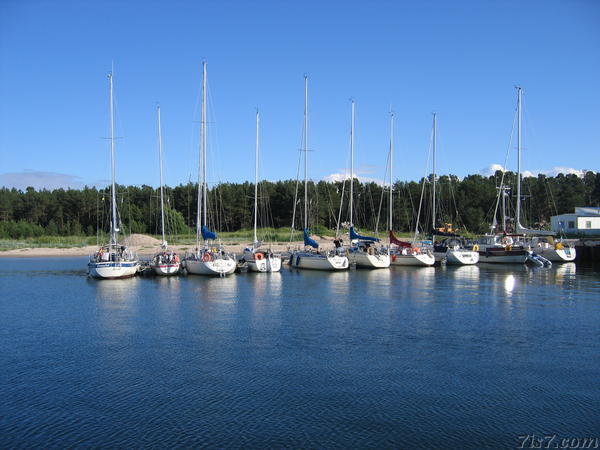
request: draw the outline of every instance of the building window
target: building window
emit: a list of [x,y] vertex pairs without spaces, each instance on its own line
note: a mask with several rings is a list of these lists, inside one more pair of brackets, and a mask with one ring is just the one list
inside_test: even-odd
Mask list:
[[586,227],[587,229],[591,229],[592,227],[592,221],[590,220],[588,221],[586,221]]
[[575,227],[575,222],[573,221],[569,221],[568,224],[568,228],[570,229],[574,229]]

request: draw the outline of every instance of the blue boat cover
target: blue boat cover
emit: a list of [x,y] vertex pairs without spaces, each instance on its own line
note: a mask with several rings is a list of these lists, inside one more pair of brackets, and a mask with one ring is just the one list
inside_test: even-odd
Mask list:
[[202,226],[201,230],[202,236],[204,240],[213,240],[217,239],[217,235],[216,233],[209,230],[207,226]]
[[319,247],[318,243],[314,240],[310,238],[308,233],[308,229],[305,228],[304,231],[304,242],[305,246],[310,246],[316,249]]
[[380,241],[380,239],[375,237],[363,236],[360,235],[355,231],[353,226],[351,227],[350,228],[350,240],[356,240],[356,239],[365,241],[378,242]]

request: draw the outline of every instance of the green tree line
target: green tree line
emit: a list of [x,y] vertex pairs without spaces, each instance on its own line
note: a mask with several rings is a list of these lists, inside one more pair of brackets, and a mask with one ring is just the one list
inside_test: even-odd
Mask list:
[[[0,188],[0,238],[15,239],[49,235],[54,236],[83,235],[92,236],[109,229],[110,190],[98,188],[37,190],[30,187],[24,190]],[[470,175],[462,179],[452,175],[438,176],[436,194],[436,227],[448,222],[464,231],[478,234],[488,231],[493,218],[502,172],[490,176]],[[524,178],[522,187],[523,223],[540,228],[548,228],[550,216],[572,211],[575,206],[596,206],[600,204],[600,175],[587,171],[583,178],[573,175],[544,176]],[[253,227],[253,183],[220,183],[209,190],[209,226],[219,231],[235,231]],[[260,225],[278,228],[291,227],[293,218],[297,229],[302,229],[304,222],[303,186],[292,179],[274,182],[262,181],[259,185]],[[395,231],[414,232],[418,218],[419,229],[426,232],[432,229],[432,176],[422,181],[398,181],[394,183],[392,212]],[[120,186],[116,189],[120,227],[127,232],[160,234],[159,190],[149,186]],[[321,181],[309,183],[308,223],[311,228],[324,227],[331,230],[336,229],[339,221],[348,224],[348,183]],[[388,187],[372,182],[364,183],[354,180],[354,223],[361,231],[387,230],[389,207]],[[169,234],[194,234],[197,217],[197,185],[189,183],[165,188],[167,227]],[[505,175],[505,185],[514,185],[516,174],[508,171]],[[514,210],[516,188],[508,197],[508,202]],[[294,198],[297,201],[294,215]]]

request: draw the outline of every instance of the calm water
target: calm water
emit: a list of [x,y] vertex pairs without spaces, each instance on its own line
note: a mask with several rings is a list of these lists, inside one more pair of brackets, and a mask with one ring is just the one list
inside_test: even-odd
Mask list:
[[98,281],[85,278],[85,258],[0,259],[0,445],[7,446],[52,447],[82,446],[357,447],[517,447],[519,435],[600,436],[600,271],[570,264],[542,270],[517,267],[394,268],[390,270],[332,273],[284,271],[279,274],[243,274],[220,280],[200,277]]

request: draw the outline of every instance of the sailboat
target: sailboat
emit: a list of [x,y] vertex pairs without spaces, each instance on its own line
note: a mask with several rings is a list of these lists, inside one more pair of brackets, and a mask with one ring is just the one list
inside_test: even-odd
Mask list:
[[[389,245],[390,249],[391,265],[402,266],[432,266],[435,262],[435,258],[429,249],[414,244],[415,239],[411,243],[399,240],[393,233],[392,213],[393,211],[393,142],[394,114],[390,112],[390,152],[389,177],[390,181],[389,190]],[[415,238],[417,233],[417,228],[415,228]],[[418,219],[416,226],[418,228]]]
[[[460,236],[452,232],[451,223],[442,228],[436,228],[436,158],[437,136],[437,114],[433,113],[433,153],[432,157],[433,163],[432,202],[432,241],[434,241],[433,252],[436,262],[440,262],[444,259],[447,264],[464,265],[476,264],[479,260],[479,252],[463,248]],[[434,240],[436,236],[443,236],[445,239],[436,244]]]
[[[524,241],[523,237],[528,235],[547,236],[553,236],[554,232],[542,230],[528,230],[520,224],[521,184],[521,116],[522,88],[517,87],[517,134],[518,138],[517,153],[517,193],[515,226],[511,233],[507,233],[506,218],[506,189],[504,185],[500,185],[497,206],[502,195],[503,234],[489,234],[481,237],[477,244],[481,262],[489,263],[522,264],[529,262],[539,266],[551,266],[550,260],[531,250],[531,244]],[[492,230],[497,226],[495,216]]]
[[520,220],[521,204],[521,130],[522,88],[517,87],[518,97],[518,160],[517,197],[515,228],[515,232],[524,236],[531,236],[530,240],[524,239],[525,243],[529,244],[532,248],[535,259],[543,261],[545,259],[552,262],[569,262],[575,260],[576,256],[576,251],[575,247],[559,240],[555,242],[554,238],[555,233],[551,231],[529,229],[521,225]]
[[160,197],[161,219],[161,250],[153,256],[150,266],[156,275],[173,275],[179,272],[181,263],[178,255],[168,248],[168,244],[165,238],[165,226],[164,203],[163,174],[163,149],[162,144],[161,121],[160,106],[157,106],[158,138],[160,177]]
[[374,268],[388,268],[390,265],[390,256],[389,249],[382,246],[378,247],[374,244],[380,240],[375,237],[359,235],[354,228],[353,219],[353,192],[354,170],[354,153],[355,103],[353,99],[351,102],[352,112],[350,140],[351,142],[351,163],[350,186],[349,212],[350,216],[350,227],[349,232],[351,244],[350,248],[348,249],[349,261],[356,264],[357,267]]
[[270,249],[265,251],[259,250],[261,244],[258,239],[257,235],[258,203],[258,180],[259,158],[259,112],[257,109],[256,114],[256,133],[255,156],[255,172],[254,195],[254,225],[253,244],[244,250],[243,258],[247,263],[250,270],[256,272],[279,272],[281,268],[281,259],[280,255],[274,254]]
[[108,74],[109,84],[109,102],[111,169],[111,211],[110,242],[100,247],[98,251],[91,255],[88,264],[88,273],[91,277],[103,279],[110,279],[125,278],[133,276],[137,273],[140,266],[137,255],[125,246],[118,243],[117,234],[119,230],[117,223],[116,192],[115,173],[115,144],[113,110],[113,82],[112,73]]
[[309,236],[308,221],[308,161],[307,157],[308,153],[307,143],[308,133],[308,77],[305,75],[304,133],[303,138],[304,166],[304,223],[303,236],[305,249],[301,249],[293,250],[290,255],[289,265],[296,268],[319,270],[343,270],[349,268],[349,261],[342,247],[337,247],[333,250],[322,252],[319,249],[319,244]]
[[[216,243],[217,234],[208,228],[208,205],[206,141],[207,132],[206,127],[206,84],[207,80],[206,63],[203,61],[202,103],[200,149],[200,165],[198,187],[198,195],[196,229],[196,246],[194,251],[185,255],[184,262],[187,272],[191,274],[219,276],[225,276],[233,273],[236,268],[235,256],[227,253],[220,242]],[[200,235],[203,240],[203,246],[200,245]]]

